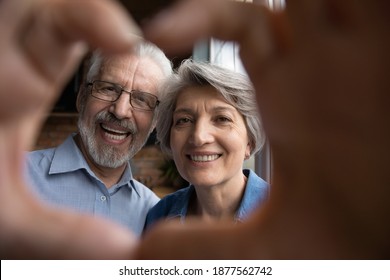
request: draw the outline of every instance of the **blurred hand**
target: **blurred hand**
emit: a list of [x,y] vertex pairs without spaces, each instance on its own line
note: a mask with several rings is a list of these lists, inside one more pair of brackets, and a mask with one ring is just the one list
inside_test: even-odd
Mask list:
[[94,0],[2,0],[0,4],[0,79],[1,83],[0,96],[0,253],[1,259],[18,258],[71,258],[75,259],[84,258],[92,259],[99,258],[128,258],[136,241],[131,232],[104,220],[49,208],[36,202],[28,192],[23,177],[23,151],[33,143],[40,124],[61,92],[62,88],[76,68],[89,46],[98,47],[110,52],[118,52],[126,50],[140,38],[140,31],[123,9],[116,2],[105,0],[98,1]]
[[168,52],[185,52],[198,40],[210,37],[238,42],[243,63],[256,89],[259,109],[272,150],[273,173],[271,197],[268,206],[257,213],[247,224],[232,228],[226,225],[209,226],[188,224],[184,226],[164,225],[147,235],[138,252],[141,258],[294,258],[340,258],[379,257],[390,244],[386,236],[390,234],[390,227],[387,221],[390,211],[386,200],[389,196],[390,173],[386,170],[390,164],[390,129],[388,76],[390,40],[388,34],[389,3],[382,1],[364,1],[300,0],[288,1],[285,11],[276,12],[257,5],[220,0],[180,0],[177,5],[159,15],[144,28],[145,36]]

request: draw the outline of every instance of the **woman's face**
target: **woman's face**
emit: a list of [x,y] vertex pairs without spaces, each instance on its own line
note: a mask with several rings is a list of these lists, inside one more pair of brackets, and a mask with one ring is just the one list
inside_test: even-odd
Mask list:
[[243,176],[242,171],[244,159],[250,154],[250,146],[246,126],[243,117],[232,105],[228,104],[221,94],[211,87],[193,87],[186,89],[179,94],[173,116],[173,122],[170,135],[170,145],[172,150],[173,158],[182,177],[193,184],[197,187],[223,185]]

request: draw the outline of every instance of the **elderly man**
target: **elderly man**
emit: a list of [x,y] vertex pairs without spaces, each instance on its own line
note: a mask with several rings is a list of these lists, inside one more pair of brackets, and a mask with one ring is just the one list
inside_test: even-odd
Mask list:
[[160,200],[151,190],[133,178],[129,161],[143,146],[155,126],[154,111],[159,102],[157,88],[159,83],[173,71],[170,62],[159,48],[152,44],[144,42],[135,46],[129,53],[110,55],[95,51],[92,55],[85,81],[80,87],[77,102],[77,107],[79,112],[78,133],[71,135],[59,147],[30,152],[28,156],[27,169],[34,189],[43,200],[52,204],[70,207],[78,211],[107,217],[129,228],[137,235],[141,234],[147,211]]

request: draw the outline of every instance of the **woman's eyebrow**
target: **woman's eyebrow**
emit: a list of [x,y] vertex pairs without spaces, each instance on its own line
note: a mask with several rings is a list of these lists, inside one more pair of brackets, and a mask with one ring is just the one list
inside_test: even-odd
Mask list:
[[193,112],[193,110],[189,108],[182,107],[182,108],[175,109],[173,112],[173,114],[187,113],[189,114]]

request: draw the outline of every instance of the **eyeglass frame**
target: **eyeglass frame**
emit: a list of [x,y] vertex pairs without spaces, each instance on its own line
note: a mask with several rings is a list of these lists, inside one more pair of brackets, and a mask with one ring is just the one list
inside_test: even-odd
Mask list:
[[[129,91],[124,89],[124,87],[118,84],[111,82],[100,80],[94,80],[94,81],[86,83],[86,87],[91,86],[91,96],[99,100],[111,103],[116,103],[114,102],[118,101],[122,94],[124,92],[128,93],[130,97],[129,100],[130,105],[135,109],[141,110],[144,111],[154,111],[157,106],[159,105],[160,101],[157,96],[154,95],[150,93],[138,90],[133,90]],[[93,94],[93,91],[95,82],[100,82],[110,84],[117,88],[121,90],[120,94],[118,96],[115,100],[106,100],[98,97]],[[140,108],[132,104],[132,94],[135,92],[141,93],[147,96],[150,96],[156,99],[155,105],[152,109],[149,105],[149,109],[145,108]]]

